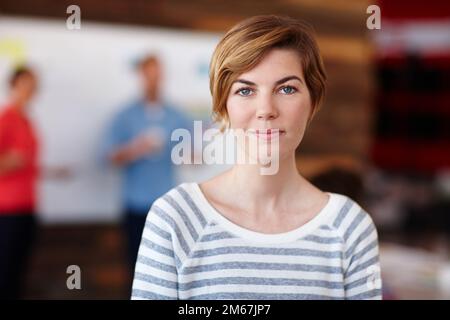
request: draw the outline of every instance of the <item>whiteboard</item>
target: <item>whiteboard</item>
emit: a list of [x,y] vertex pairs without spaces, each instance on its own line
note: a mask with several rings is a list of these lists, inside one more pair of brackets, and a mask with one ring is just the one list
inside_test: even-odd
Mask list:
[[[39,91],[30,108],[30,113],[41,141],[41,162],[44,167],[67,166],[73,173],[69,179],[59,180],[42,178],[39,182],[38,213],[42,223],[102,222],[115,221],[120,217],[121,205],[119,173],[112,168],[98,166],[98,148],[102,134],[111,117],[127,103],[139,95],[140,83],[134,68],[136,61],[145,54],[153,53],[159,56],[163,64],[164,76],[162,93],[165,99],[182,108],[195,119],[210,119],[211,99],[209,89],[208,66],[214,48],[220,38],[219,34],[182,31],[157,28],[134,27],[82,22],[80,30],[67,30],[65,20],[29,19],[0,16],[0,104],[4,106],[7,96],[7,77],[16,63],[25,62],[37,71],[39,79]],[[225,166],[189,166],[177,169],[178,182],[203,180],[223,170]]]

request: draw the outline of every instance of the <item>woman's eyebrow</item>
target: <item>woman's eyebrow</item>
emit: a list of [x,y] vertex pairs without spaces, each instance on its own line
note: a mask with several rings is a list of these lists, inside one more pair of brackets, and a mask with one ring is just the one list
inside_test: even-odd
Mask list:
[[238,79],[234,81],[233,84],[236,83],[241,83],[253,86],[256,86],[256,83],[246,80],[242,79]]
[[[303,82],[299,77],[294,75],[289,75],[291,76],[287,76],[280,79],[275,82],[275,85],[278,85],[293,79],[300,81],[303,85]],[[248,80],[242,79],[238,79],[233,83],[241,83],[253,86],[256,86],[256,83],[252,82]]]
[[276,86],[277,85],[281,84],[290,80],[294,80],[293,79],[300,81],[303,85],[303,81],[297,76],[293,75],[289,76],[287,76],[275,82]]

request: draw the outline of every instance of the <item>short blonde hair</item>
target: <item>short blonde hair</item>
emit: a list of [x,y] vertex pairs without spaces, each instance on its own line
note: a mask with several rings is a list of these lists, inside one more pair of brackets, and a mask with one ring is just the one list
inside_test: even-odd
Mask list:
[[314,32],[311,26],[305,22],[288,17],[272,15],[260,15],[243,20],[228,31],[218,44],[213,54],[210,65],[210,89],[213,100],[213,120],[222,123],[221,130],[230,125],[226,105],[231,86],[238,76],[256,66],[270,50],[278,48],[283,49],[292,49],[298,52],[307,86],[311,97],[312,110],[308,122],[312,119],[319,108],[325,95],[326,85],[326,76],[322,59],[314,36]]

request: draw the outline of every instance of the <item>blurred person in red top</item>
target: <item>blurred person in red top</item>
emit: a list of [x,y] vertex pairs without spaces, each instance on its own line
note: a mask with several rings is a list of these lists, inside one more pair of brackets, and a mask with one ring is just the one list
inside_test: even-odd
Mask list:
[[38,175],[38,167],[37,163],[39,145],[33,127],[27,116],[27,106],[37,90],[37,78],[33,71],[26,67],[20,67],[13,72],[10,78],[10,86],[9,103],[0,109],[0,299],[16,299],[20,298],[21,281],[24,277],[25,268],[31,249],[32,240],[36,225],[34,213],[36,204],[36,192],[35,187]]

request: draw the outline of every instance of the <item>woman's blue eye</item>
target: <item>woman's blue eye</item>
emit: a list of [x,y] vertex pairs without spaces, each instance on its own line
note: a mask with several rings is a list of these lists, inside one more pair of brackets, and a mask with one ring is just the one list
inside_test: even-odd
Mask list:
[[243,96],[247,96],[251,94],[252,92],[253,91],[249,88],[244,88],[240,89],[236,92],[240,95]]
[[282,87],[280,90],[285,94],[292,94],[296,92],[296,89],[294,87],[290,86],[284,86],[286,87]]

